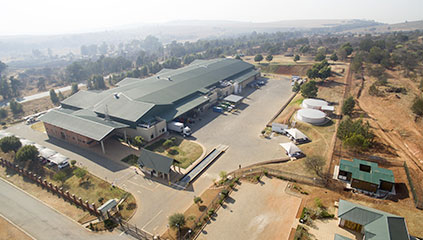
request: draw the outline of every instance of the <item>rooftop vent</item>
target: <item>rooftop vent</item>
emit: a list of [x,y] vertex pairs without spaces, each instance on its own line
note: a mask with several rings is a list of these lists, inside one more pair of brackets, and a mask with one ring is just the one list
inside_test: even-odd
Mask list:
[[157,79],[160,79],[160,76],[157,76]]
[[114,93],[114,97],[115,99],[119,99],[119,93]]

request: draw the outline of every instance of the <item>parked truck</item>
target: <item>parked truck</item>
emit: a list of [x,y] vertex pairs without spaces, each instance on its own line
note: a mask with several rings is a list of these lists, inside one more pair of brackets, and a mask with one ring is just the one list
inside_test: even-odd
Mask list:
[[184,136],[190,136],[191,134],[191,130],[188,126],[184,126],[184,124],[180,122],[172,121],[167,124],[167,128],[168,130],[177,132],[183,135]]

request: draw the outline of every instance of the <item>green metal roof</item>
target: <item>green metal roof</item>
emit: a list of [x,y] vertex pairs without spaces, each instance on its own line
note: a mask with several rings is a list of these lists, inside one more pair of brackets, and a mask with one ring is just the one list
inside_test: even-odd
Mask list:
[[237,76],[233,76],[235,77],[232,79],[230,79],[236,82],[241,83],[249,78],[258,74],[259,72],[255,70],[250,70],[252,71],[249,71],[242,73]]
[[[169,121],[178,116],[205,102],[207,100],[199,96],[205,96],[209,91],[210,87],[219,86],[220,81],[227,81],[237,79],[240,81],[244,78],[259,73],[254,70],[254,65],[235,59],[230,59],[221,58],[217,59],[196,61],[185,67],[177,69],[166,69],[161,71],[155,75],[144,79],[126,78],[118,83],[118,87],[99,92],[87,91],[81,91],[71,96],[62,102],[63,108],[80,109],[88,109],[97,113],[103,117],[106,113],[106,108],[109,116],[116,120],[122,119],[124,123],[132,124],[131,123],[148,121],[157,117],[161,117]],[[118,94],[119,98],[115,97]]]
[[[381,180],[388,182],[395,183],[394,175],[392,171],[387,169],[379,168],[377,163],[362,160],[358,159],[353,159],[353,161],[349,161],[347,160],[341,159],[339,169],[343,171],[349,172],[352,174],[352,178],[371,183],[379,185]],[[372,167],[370,172],[360,171],[360,164]]]
[[77,111],[72,114],[59,110],[51,110],[51,111],[41,116],[40,120],[47,123],[76,133],[90,138],[97,141],[100,141],[115,129],[124,128],[129,126],[121,123],[109,120],[107,121],[94,115],[89,113],[89,111],[85,110]]
[[402,217],[354,203],[340,199],[339,203],[338,212],[338,217],[361,225],[364,227],[365,235],[366,239],[372,240],[403,239],[409,239],[409,237],[404,218]]
[[169,174],[170,170],[170,168],[172,165],[174,161],[174,159],[168,157],[148,150],[146,149],[142,149],[140,155],[138,159],[138,162],[141,167],[146,167],[154,170],[158,172],[165,173]]

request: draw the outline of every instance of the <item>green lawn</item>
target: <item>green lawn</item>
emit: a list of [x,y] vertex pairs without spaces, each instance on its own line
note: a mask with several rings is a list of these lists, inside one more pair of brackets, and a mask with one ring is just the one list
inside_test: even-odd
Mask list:
[[203,151],[202,147],[198,144],[192,141],[186,140],[179,137],[175,137],[174,146],[167,148],[164,147],[163,144],[167,139],[161,139],[145,148],[149,150],[156,152],[174,159],[179,162],[178,166],[185,169],[189,166],[202,155]]

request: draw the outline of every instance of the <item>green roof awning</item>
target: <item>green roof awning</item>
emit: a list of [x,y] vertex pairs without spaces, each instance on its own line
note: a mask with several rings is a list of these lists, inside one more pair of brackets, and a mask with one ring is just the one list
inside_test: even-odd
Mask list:
[[105,137],[115,129],[130,127],[129,126],[115,121],[107,120],[98,117],[92,116],[96,114],[84,114],[87,110],[76,111],[72,114],[58,110],[51,110],[51,111],[41,116],[40,120],[44,122],[67,130],[92,139],[97,141],[101,141]]
[[174,159],[168,157],[148,150],[146,149],[142,149],[140,155],[138,159],[138,162],[141,167],[144,167],[155,170],[157,172],[165,173],[169,174],[170,172],[170,168],[172,165],[174,161]]

